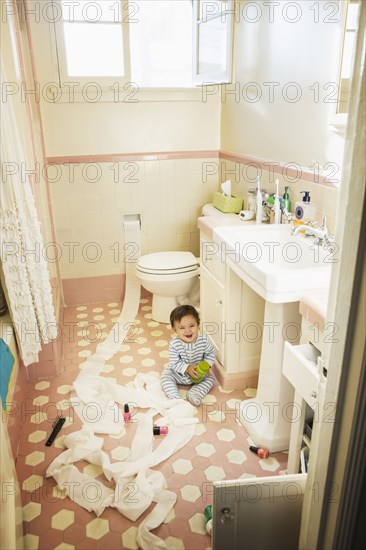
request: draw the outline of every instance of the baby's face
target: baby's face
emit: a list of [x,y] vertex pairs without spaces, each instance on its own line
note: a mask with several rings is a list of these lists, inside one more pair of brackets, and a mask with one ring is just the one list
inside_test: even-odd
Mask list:
[[195,342],[198,336],[199,326],[197,322],[193,316],[189,315],[183,317],[180,321],[176,321],[174,324],[174,330],[181,340],[187,343]]

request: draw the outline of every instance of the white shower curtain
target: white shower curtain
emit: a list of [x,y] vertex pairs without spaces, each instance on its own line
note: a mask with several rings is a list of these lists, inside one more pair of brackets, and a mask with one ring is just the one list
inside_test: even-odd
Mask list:
[[[57,328],[52,299],[52,293],[47,263],[42,253],[44,245],[37,213],[31,188],[24,168],[27,160],[22,149],[12,103],[12,97],[1,103],[1,171],[0,222],[0,254],[8,298],[8,305],[14,326],[21,357],[25,365],[37,362],[42,342],[46,343],[57,337]],[[6,78],[2,69],[1,81],[6,83]]]

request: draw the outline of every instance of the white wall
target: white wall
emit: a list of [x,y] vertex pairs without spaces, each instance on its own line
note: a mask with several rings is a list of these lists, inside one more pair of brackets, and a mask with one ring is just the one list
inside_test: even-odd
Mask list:
[[[322,169],[328,161],[340,166],[342,158],[332,148],[333,138],[328,122],[331,104],[325,101],[332,89],[323,89],[334,80],[336,59],[337,18],[326,5],[337,5],[322,0],[314,3],[319,9],[319,14],[309,8],[310,2],[286,2],[282,0],[273,13],[274,21],[270,21],[270,12],[263,2],[236,2],[237,22],[235,26],[234,83],[213,89],[204,99],[200,90],[183,93],[136,93],[137,103],[114,102],[112,98],[94,103],[75,95],[73,102],[61,101],[54,104],[43,99],[47,84],[56,78],[51,25],[42,19],[31,22],[33,49],[41,92],[41,106],[46,152],[50,157],[123,153],[145,153],[174,151],[221,150],[283,163],[293,162],[309,170],[317,162]],[[144,251],[172,248],[189,249],[197,253],[198,236],[195,219],[204,203],[210,201],[217,184],[225,179],[225,174],[216,173],[207,186],[202,177],[202,164],[210,158],[199,161],[182,160],[180,165],[171,161],[142,161],[137,184],[129,186],[128,192],[111,181],[112,172],[103,164],[103,180],[92,186],[79,174],[74,186],[70,186],[65,169],[61,180],[51,188],[57,238],[61,242],[68,239],[82,243],[87,239],[102,239],[103,244],[120,240],[120,216],[123,212],[140,211],[143,215],[143,241]],[[300,191],[308,189],[317,208],[317,221],[327,214],[330,227],[334,228],[338,190],[300,180],[290,185],[292,204],[301,198]],[[107,252],[106,261],[96,265],[61,263],[62,277],[67,278],[116,273],[122,269],[111,261],[111,252]],[[246,196],[246,190],[253,185],[240,177],[234,184],[234,191]],[[273,183],[264,173],[263,184],[270,192],[274,191]],[[263,94],[259,101],[253,102],[253,92]],[[273,83],[273,102],[270,98],[268,82]],[[302,92],[298,102],[289,101],[295,94]],[[262,9],[258,22],[250,22],[259,15],[253,9]],[[289,183],[280,177],[281,190]],[[315,100],[315,89],[319,89],[319,101]],[[251,82],[256,86],[244,87]]]
[[[286,163],[292,161],[309,169],[316,161],[323,165],[329,161],[339,162],[329,146],[332,138],[328,122],[331,104],[327,98],[333,90],[337,64],[337,39],[339,12],[332,14],[337,2],[328,3],[322,0],[315,2],[281,2],[236,2],[238,22],[235,27],[234,83],[222,89],[221,150],[250,155]],[[226,93],[234,88],[238,96]],[[270,96],[270,82],[273,89],[273,100]],[[272,7],[273,14],[267,4],[280,4]],[[297,103],[290,101],[299,96]],[[319,88],[319,100],[315,97]],[[319,15],[315,10],[314,6],[319,10]]]
[[211,150],[218,150],[220,137],[220,105],[218,101],[213,104],[203,103],[199,100],[187,101],[140,101],[136,104],[120,103],[80,103],[70,104],[66,103],[52,104],[42,102],[46,150],[48,156],[77,155],[88,155],[121,153]]
[[72,183],[69,170],[64,164],[59,166],[59,180],[50,186],[55,221],[61,273],[63,279],[68,279],[106,275],[116,275],[124,272],[123,253],[124,240],[122,220],[123,214],[140,213],[142,221],[142,254],[164,250],[187,250],[199,255],[199,236],[197,222],[204,204],[211,201],[218,184],[218,173],[205,177],[205,165],[218,165],[218,158],[186,159],[99,164],[100,178],[93,183],[85,179],[85,173],[90,179],[95,172],[95,167],[85,164],[75,166]]
[[169,93],[143,92],[132,87],[124,91],[121,86],[118,102],[113,92],[103,89],[100,101],[93,102],[93,89],[85,87],[85,83],[75,87],[75,91],[85,91],[75,95],[69,93],[70,87],[66,87],[64,95],[66,99],[52,103],[47,91],[49,83],[56,82],[58,78],[53,27],[42,15],[42,10],[39,17],[32,16],[30,21],[34,56],[36,63],[36,79],[39,85],[46,152],[47,156],[148,152],[207,150],[218,150],[220,145],[220,104],[219,97],[209,103],[201,101],[201,89]]
[[[88,174],[92,177],[95,172],[85,164],[74,165],[73,177],[69,176],[71,168],[59,164],[60,177],[50,185],[52,209],[55,217],[56,239],[61,249],[59,262],[62,278],[67,279],[120,274],[124,269],[122,254],[123,238],[121,221],[123,213],[140,213],[142,217],[142,253],[173,249],[191,251],[199,255],[197,220],[204,203],[211,201],[218,184],[218,172],[207,180],[203,175],[205,162],[218,163],[218,158],[190,158],[181,159],[118,163],[103,162],[98,164],[102,176],[94,183],[88,181]],[[54,44],[52,40],[52,26],[43,19],[32,17],[31,24],[33,50],[40,92],[40,100],[46,152],[48,157],[134,153],[152,153],[182,151],[218,151],[220,144],[220,102],[218,98],[210,103],[201,101],[201,89],[175,92],[143,93],[138,91],[129,98],[127,93],[121,93],[121,102],[115,102],[112,95],[103,90],[102,100],[94,103],[88,100],[88,94],[71,96],[71,101],[49,102],[47,94],[47,84],[56,80]],[[87,259],[87,252],[101,251],[100,261],[92,262]],[[75,246],[75,259],[70,260],[70,246],[65,242],[80,243]],[[116,243],[119,243],[119,258],[116,262]],[[97,243],[94,249],[87,247],[90,242]],[[123,101],[123,99],[137,99],[136,103]],[[50,168],[51,179],[56,172]]]

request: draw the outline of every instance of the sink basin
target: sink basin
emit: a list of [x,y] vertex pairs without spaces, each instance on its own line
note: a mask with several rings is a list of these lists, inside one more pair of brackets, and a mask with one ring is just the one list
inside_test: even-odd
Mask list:
[[273,303],[285,303],[298,301],[304,296],[315,290],[321,290],[329,288],[332,264],[336,261],[335,254],[325,250],[315,243],[315,239],[301,234],[292,237],[290,225],[253,225],[249,226],[224,226],[215,228],[213,232],[213,240],[220,246],[221,254],[221,260],[227,262],[231,269],[256,292],[266,300]]

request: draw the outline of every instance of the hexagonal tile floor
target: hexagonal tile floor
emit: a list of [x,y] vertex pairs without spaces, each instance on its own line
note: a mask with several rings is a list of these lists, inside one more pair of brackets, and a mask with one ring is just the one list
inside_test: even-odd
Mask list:
[[[121,304],[107,303],[65,308],[63,333],[64,355],[62,373],[52,380],[40,381],[30,386],[24,408],[22,431],[16,464],[24,508],[25,549],[91,550],[96,549],[137,549],[136,534],[139,525],[153,507],[155,503],[135,522],[130,521],[113,508],[107,508],[99,518],[75,504],[57,487],[53,479],[44,477],[46,470],[51,461],[63,451],[63,436],[82,427],[68,400],[68,391],[79,372],[79,364],[94,352],[99,338],[104,339],[120,311]],[[176,505],[163,524],[152,532],[165,540],[169,548],[185,550],[206,549],[211,548],[211,538],[206,532],[203,512],[206,506],[212,503],[212,481],[253,476],[275,475],[287,467],[287,453],[277,453],[263,461],[249,451],[250,439],[244,428],[236,422],[235,408],[239,402],[254,394],[249,391],[225,391],[215,385],[198,410],[200,420],[194,436],[187,446],[156,467],[166,478],[168,489],[177,493]],[[168,361],[168,343],[172,334],[170,327],[151,320],[151,299],[143,298],[133,329],[118,352],[105,366],[101,375],[115,379],[119,384],[129,384],[138,371],[160,373]],[[133,437],[132,432],[125,430],[122,437],[106,437],[104,448],[111,454],[112,460],[124,460]],[[51,448],[44,444],[52,430],[52,423],[58,414],[66,416],[67,420]],[[79,469],[108,485],[99,468],[80,460]]]

